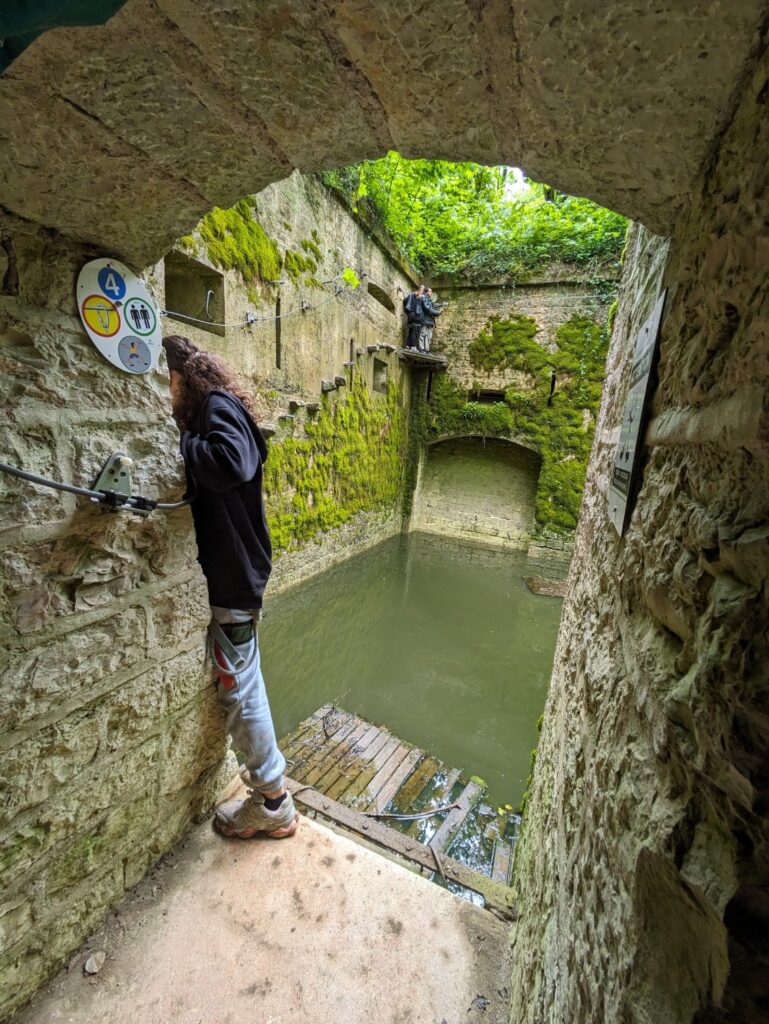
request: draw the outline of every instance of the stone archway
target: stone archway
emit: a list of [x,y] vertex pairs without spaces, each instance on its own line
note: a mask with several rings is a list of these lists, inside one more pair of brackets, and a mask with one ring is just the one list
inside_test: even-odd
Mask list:
[[513,550],[527,550],[534,526],[535,500],[541,463],[540,455],[530,449],[507,439],[464,436],[437,441],[426,448],[421,465],[410,525],[411,530],[450,536]]
[[217,0],[129,0],[105,26],[54,29],[35,40],[0,78],[2,211],[129,259],[138,269],[156,261],[214,205],[227,206],[299,168],[306,173],[377,156],[394,147],[406,155],[522,165],[530,175],[575,194],[586,195],[639,221],[658,233],[670,233],[699,169],[728,117],[732,95],[765,8],[761,0],[667,0],[650,15],[631,0],[613,0],[608,7],[582,0],[557,9],[534,0],[430,1],[417,6],[381,0],[244,0],[223,5]]

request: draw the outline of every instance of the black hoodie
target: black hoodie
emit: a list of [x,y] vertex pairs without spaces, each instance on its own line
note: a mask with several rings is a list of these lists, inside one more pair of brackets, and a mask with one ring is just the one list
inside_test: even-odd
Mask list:
[[239,399],[226,391],[213,390],[205,398],[191,430],[181,436],[181,448],[191,488],[198,490],[191,506],[197,539],[198,559],[208,584],[209,600],[212,605],[243,610],[261,607],[263,593],[270,575],[272,550],[262,498],[263,465],[268,453],[266,442],[252,418]]

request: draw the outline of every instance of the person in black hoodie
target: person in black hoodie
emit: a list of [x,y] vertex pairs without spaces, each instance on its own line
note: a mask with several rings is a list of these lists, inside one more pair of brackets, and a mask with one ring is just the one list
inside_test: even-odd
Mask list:
[[194,494],[191,507],[201,568],[206,579],[212,614],[208,637],[216,671],[218,697],[227,714],[227,726],[236,747],[241,751],[252,788],[248,799],[228,801],[215,810],[214,825],[223,835],[249,838],[260,833],[279,839],[294,834],[299,820],[284,780],[285,760],[278,747],[260,664],[256,623],[260,616],[264,591],[270,575],[272,550],[262,496],[263,465],[268,455],[267,445],[256,424],[250,400],[220,358],[197,348],[188,339],[175,335],[163,339],[169,369],[173,416],[181,431],[181,450],[188,478],[188,492]]
[[408,294],[403,301],[403,308],[407,318],[407,340],[406,347],[410,349],[417,349],[422,325],[422,298],[425,293],[425,285],[420,285],[416,291]]

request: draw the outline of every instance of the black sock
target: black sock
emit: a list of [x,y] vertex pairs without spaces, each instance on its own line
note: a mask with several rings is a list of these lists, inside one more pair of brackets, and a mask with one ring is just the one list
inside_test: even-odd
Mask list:
[[278,809],[287,797],[287,792],[284,793],[277,797],[272,798],[264,797],[264,803],[266,808],[271,811],[274,811]]

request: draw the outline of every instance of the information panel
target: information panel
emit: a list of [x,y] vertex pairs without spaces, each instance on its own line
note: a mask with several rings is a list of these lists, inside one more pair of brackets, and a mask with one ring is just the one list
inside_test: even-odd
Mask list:
[[638,333],[632,362],[630,382],[609,491],[609,516],[619,535],[623,536],[631,511],[647,409],[651,372],[655,361],[666,294],[664,290],[660,295],[651,314]]
[[156,367],[161,349],[161,332],[158,312],[142,280],[122,263],[114,259],[102,258],[89,262],[81,269],[77,284],[78,307],[83,325],[90,339],[105,358],[119,369],[134,374],[143,374]]

